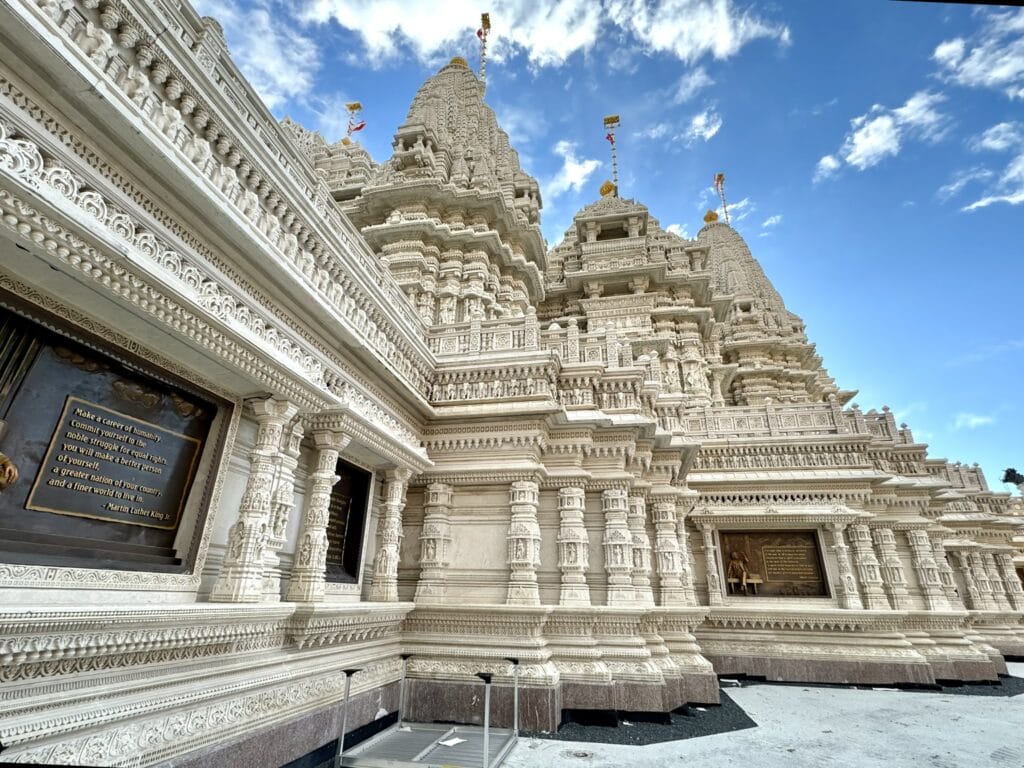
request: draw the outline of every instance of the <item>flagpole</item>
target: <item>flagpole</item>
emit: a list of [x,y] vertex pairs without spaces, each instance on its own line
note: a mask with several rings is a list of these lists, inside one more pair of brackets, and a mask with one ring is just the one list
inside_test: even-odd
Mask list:
[[715,174],[714,185],[715,189],[719,195],[722,203],[724,217],[727,225],[730,223],[729,216],[727,209],[725,193],[725,174],[721,172]]
[[620,123],[618,115],[609,115],[604,118],[604,125],[608,132],[605,137],[611,143],[611,151],[614,191],[615,196],[618,196],[618,188],[619,184],[617,160],[617,151],[615,135],[615,131]]
[[481,42],[480,79],[485,91],[486,89],[486,62],[487,40],[488,34],[491,27],[489,17],[489,13],[481,13],[481,26],[478,30],[477,35]]

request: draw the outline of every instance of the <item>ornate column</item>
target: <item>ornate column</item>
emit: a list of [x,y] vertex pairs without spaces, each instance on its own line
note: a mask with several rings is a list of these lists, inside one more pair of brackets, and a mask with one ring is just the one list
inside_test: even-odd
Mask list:
[[948,560],[946,552],[941,536],[932,539],[933,555],[936,563],[943,590],[952,609],[960,610],[966,607],[957,590],[953,572]]
[[969,552],[957,550],[953,553],[962,576],[967,593],[966,606],[971,609],[976,610],[984,610],[984,604],[978,584],[975,580]]
[[979,610],[999,610],[998,604],[995,600],[984,561],[980,552],[975,551],[970,553],[969,557],[970,569],[977,587],[979,595]]
[[912,560],[926,605],[929,610],[944,611],[951,610],[951,606],[944,590],[939,572],[939,568],[934,558],[934,551],[926,531],[919,529],[911,529],[906,531],[906,536],[912,551]]
[[420,557],[420,573],[414,600],[418,603],[441,603],[445,602],[447,570],[450,560],[451,541],[450,511],[452,506],[453,492],[452,486],[442,483],[430,483],[424,490],[424,512],[423,525],[420,537],[421,548]]
[[692,510],[696,502],[697,494],[693,492],[691,496],[676,499],[676,534],[680,555],[681,580],[683,585],[684,605],[689,606],[697,606],[697,600],[694,582],[694,561],[689,545],[689,537],[687,529],[687,516]]
[[272,497],[271,526],[271,534],[264,556],[264,597],[268,600],[281,600],[281,571],[278,553],[285,543],[285,536],[290,514],[294,504],[294,471],[297,465],[304,431],[301,421],[296,420],[287,432],[284,451],[276,458],[277,478]]
[[508,560],[511,570],[506,603],[510,605],[540,605],[536,573],[536,569],[540,564],[540,531],[537,519],[537,511],[539,503],[539,486],[535,480],[513,481],[510,491],[511,518],[507,538]]
[[1007,596],[1014,610],[1024,611],[1024,589],[1016,572],[1012,556],[1005,552],[994,553],[994,558],[1000,572]]
[[840,606],[845,609],[862,610],[863,606],[851,565],[849,554],[844,535],[845,523],[833,523],[829,526],[832,536],[832,547],[836,557],[839,578],[837,586],[837,590]]
[[632,538],[632,571],[631,576],[636,601],[640,604],[646,606],[654,606],[654,601],[650,575],[652,570],[651,561],[651,546],[649,536],[646,529],[646,499],[642,494],[629,495],[628,504],[627,524]]
[[881,559],[880,569],[884,585],[887,591],[894,610],[905,610],[910,607],[909,594],[903,567],[896,548],[896,540],[892,529],[884,527],[872,528],[872,534]]
[[652,513],[655,529],[655,559],[660,585],[659,603],[663,606],[681,606],[687,604],[682,578],[682,559],[676,532],[676,505],[674,496],[652,496]]
[[981,556],[987,572],[989,582],[993,595],[996,604],[1000,610],[1014,610],[1007,596],[1004,583],[997,564],[991,552],[985,551]]
[[863,603],[868,610],[890,610],[891,606],[885,594],[878,561],[874,552],[870,528],[864,524],[856,524],[849,527],[854,562],[856,566],[863,597]]
[[605,517],[605,530],[603,540],[608,587],[607,598],[607,605],[635,605],[635,591],[632,584],[631,571],[632,538],[627,522],[627,495],[624,489],[609,489],[602,492],[602,507]]
[[339,452],[350,442],[350,437],[339,431],[328,429],[314,429],[311,434],[316,450],[316,469],[310,476],[310,487],[297,544],[288,593],[288,600],[296,602],[312,602],[321,601],[324,595],[326,558],[328,545],[326,532],[328,521],[332,488],[339,479],[336,473]]
[[710,606],[722,605],[724,601],[721,578],[719,574],[719,556],[715,533],[716,529],[711,523],[701,521],[697,524],[702,533],[708,593],[708,601]]
[[283,428],[297,413],[297,407],[287,401],[268,398],[247,403],[255,415],[258,426],[255,446],[251,454],[250,471],[240,505],[238,518],[229,531],[227,552],[219,575],[210,597],[210,601],[257,602],[263,599],[263,561],[264,549],[270,536],[271,493],[274,474],[274,461],[279,449]]
[[565,606],[590,606],[590,594],[586,579],[586,574],[589,567],[589,542],[583,520],[585,505],[585,489],[577,486],[567,486],[559,490],[559,511],[560,525],[558,538],[559,566],[561,573],[561,587],[559,604]]
[[408,468],[400,467],[387,470],[386,475],[385,500],[379,521],[377,530],[379,541],[373,569],[373,583],[369,593],[370,600],[380,602],[398,602],[397,579],[400,546],[402,535],[402,512],[404,508],[408,482],[412,473]]

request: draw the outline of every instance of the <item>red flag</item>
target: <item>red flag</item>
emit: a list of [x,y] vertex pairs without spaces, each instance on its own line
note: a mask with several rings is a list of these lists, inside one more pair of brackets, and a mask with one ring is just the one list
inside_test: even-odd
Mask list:
[[610,142],[614,143],[614,136],[612,133],[608,133],[607,135],[606,133],[606,139]]
[[483,28],[479,28],[476,33],[477,37],[482,40],[486,37],[486,34]]
[[352,133],[360,131],[365,128],[366,121],[361,121],[357,123],[349,123],[349,133]]

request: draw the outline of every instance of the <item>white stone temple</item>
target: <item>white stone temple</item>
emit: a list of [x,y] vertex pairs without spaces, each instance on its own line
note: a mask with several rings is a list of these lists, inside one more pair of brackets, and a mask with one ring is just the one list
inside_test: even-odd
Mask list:
[[665,231],[644,204],[609,193],[578,212],[561,242],[549,247],[540,232],[541,190],[520,165],[472,70],[458,57],[423,84],[394,136],[393,154],[377,163],[356,141],[333,144],[289,120],[278,123],[230,59],[220,26],[181,1],[163,0],[8,0],[0,10],[0,761],[100,766],[282,766],[336,739],[346,669],[355,669],[348,726],[355,730],[396,709],[403,666],[408,670],[407,715],[412,720],[480,722],[479,671],[494,673],[494,725],[511,721],[511,657],[519,659],[523,728],[552,731],[568,710],[669,711],[687,703],[717,703],[719,675],[752,675],[773,680],[884,685],[996,680],[1009,656],[1024,656],[1023,509],[987,486],[980,468],[933,458],[887,408],[862,412],[828,374],[799,317],[788,310],[737,231],[711,215],[692,241]]

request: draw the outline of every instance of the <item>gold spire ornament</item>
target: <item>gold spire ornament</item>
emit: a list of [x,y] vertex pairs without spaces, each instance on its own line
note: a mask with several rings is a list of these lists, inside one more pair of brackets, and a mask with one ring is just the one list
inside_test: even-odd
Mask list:
[[718,214],[714,210],[708,209],[703,218],[704,222],[708,224],[712,223],[718,220]]
[[602,184],[599,189],[600,195],[603,197],[607,196],[611,194],[616,191],[616,187],[610,180],[605,180]]
[[606,115],[603,120],[603,124],[607,131],[605,139],[610,142],[611,146],[612,167],[613,175],[612,182],[614,186],[614,194],[618,197],[618,191],[619,181],[618,177],[617,154],[615,131],[620,124],[619,115]]
[[487,40],[489,32],[491,28],[489,13],[481,13],[481,25],[477,32],[477,36],[481,43],[480,76],[480,80],[486,91],[486,60]]

